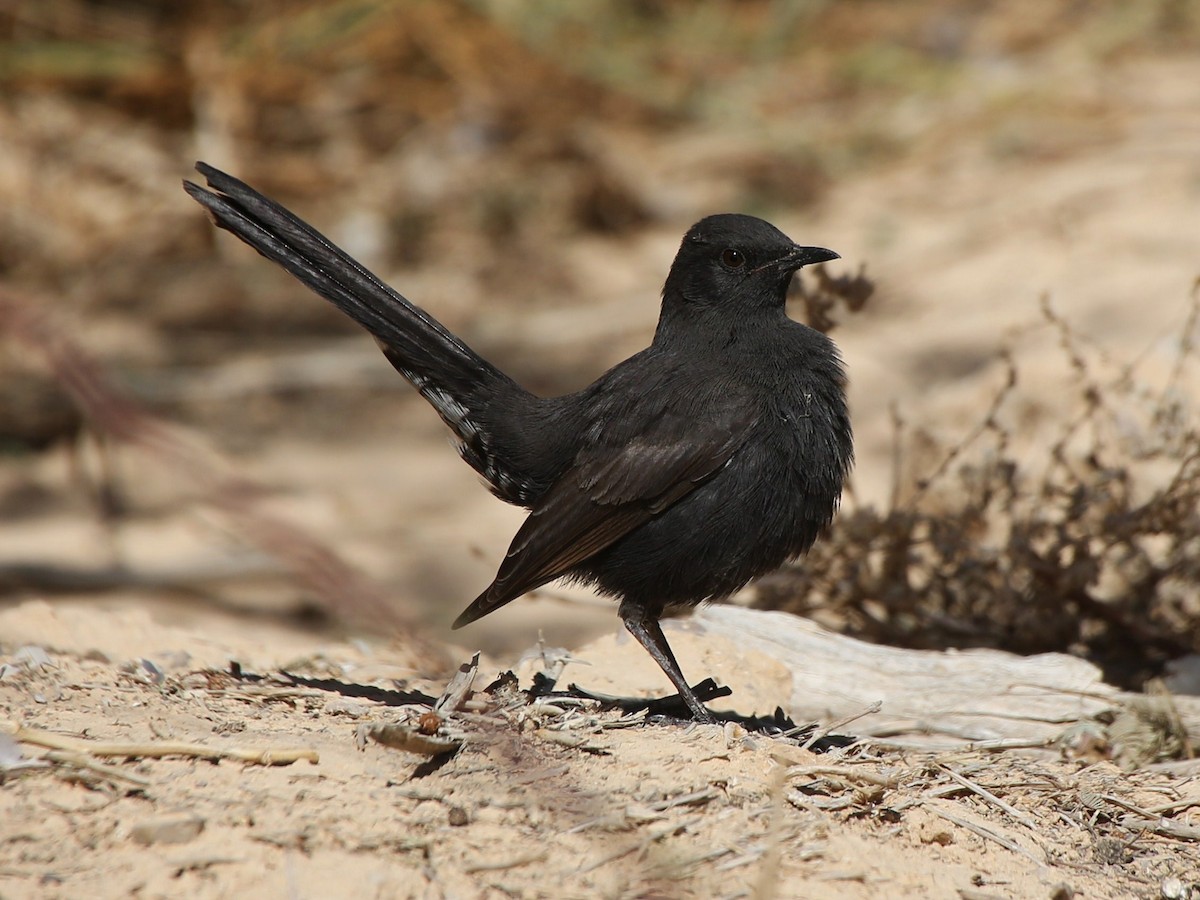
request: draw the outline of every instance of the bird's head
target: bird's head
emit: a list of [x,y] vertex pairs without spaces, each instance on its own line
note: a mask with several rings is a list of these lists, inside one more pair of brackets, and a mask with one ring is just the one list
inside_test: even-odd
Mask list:
[[800,246],[766,221],[752,216],[737,214],[722,214],[706,217],[694,225],[685,235],[663,288],[664,313],[670,305],[696,309],[721,308],[736,312],[768,307],[782,309],[793,273],[803,266],[839,258],[839,254],[823,248]]

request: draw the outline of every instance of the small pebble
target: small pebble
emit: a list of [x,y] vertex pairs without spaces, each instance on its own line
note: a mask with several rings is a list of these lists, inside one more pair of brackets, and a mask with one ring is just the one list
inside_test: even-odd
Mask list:
[[1200,900],[1200,884],[1185,884],[1183,880],[1176,876],[1169,876],[1160,883],[1160,897],[1164,900]]
[[204,829],[205,819],[193,813],[180,813],[158,817],[140,822],[131,828],[131,838],[137,843],[148,846],[154,844],[177,844],[189,842],[197,837]]

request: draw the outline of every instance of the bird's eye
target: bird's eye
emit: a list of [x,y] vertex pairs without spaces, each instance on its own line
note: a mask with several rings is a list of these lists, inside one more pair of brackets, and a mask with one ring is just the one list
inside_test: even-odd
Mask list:
[[746,261],[744,254],[740,251],[734,248],[727,248],[722,253],[720,258],[723,265],[732,269],[737,269],[743,267]]

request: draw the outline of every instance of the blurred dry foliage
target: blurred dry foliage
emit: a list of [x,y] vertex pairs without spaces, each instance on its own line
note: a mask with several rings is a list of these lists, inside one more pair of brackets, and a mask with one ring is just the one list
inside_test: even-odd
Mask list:
[[[680,220],[718,204],[757,212],[819,204],[831,179],[951,136],[944,130],[985,128],[996,104],[1020,103],[1030,117],[1055,121],[1050,139],[1011,130],[996,136],[998,154],[1053,155],[1105,128],[1104,110],[1066,91],[1016,97],[987,91],[977,108],[956,109],[943,128],[914,141],[903,98],[939,98],[965,71],[1004,81],[999,59],[1049,53],[1065,32],[1098,58],[1200,46],[1200,4],[1193,0],[1064,4],[930,0],[919,3],[868,2],[562,3],[483,0],[265,0],[256,3],[135,0],[7,0],[0,13],[0,274],[20,285],[49,284],[87,311],[135,309],[184,343],[172,352],[193,353],[191,331],[230,332],[249,326],[281,333],[351,327],[318,304],[285,304],[268,276],[251,285],[210,272],[213,235],[178,194],[177,179],[193,157],[205,157],[291,205],[308,197],[327,206],[320,219],[340,223],[333,234],[369,265],[419,269],[427,260],[453,258],[479,294],[519,291],[526,303],[561,294],[571,277],[545,243],[575,233],[621,234],[649,221]],[[720,185],[721,197],[695,196],[700,183]],[[146,302],[170,292],[172,304]]]
[[844,509],[829,535],[805,560],[759,582],[755,605],[812,616],[823,624],[870,641],[917,648],[995,647],[1023,654],[1067,651],[1101,664],[1109,683],[1138,689],[1169,660],[1200,651],[1200,419],[1182,388],[1200,375],[1195,343],[1200,337],[1200,283],[1179,341],[1179,357],[1167,383],[1155,389],[1139,379],[1136,367],[1099,359],[1045,301],[1045,327],[1055,329],[1076,397],[1076,415],[1065,421],[1047,456],[1036,458],[1014,451],[1011,405],[1036,386],[1022,384],[1018,368],[1006,353],[1008,377],[979,424],[952,447],[940,444],[896,415],[896,465],[892,508]]

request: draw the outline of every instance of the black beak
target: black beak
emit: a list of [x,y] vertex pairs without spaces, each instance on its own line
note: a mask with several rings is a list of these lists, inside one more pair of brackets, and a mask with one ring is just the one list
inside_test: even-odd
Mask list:
[[767,263],[753,270],[757,272],[772,268],[782,273],[792,273],[804,266],[812,264],[821,263],[840,258],[840,254],[827,249],[816,247],[805,247],[797,245],[784,255],[773,262]]
[[795,270],[807,265],[826,262],[840,258],[840,254],[825,248],[796,246],[781,262],[786,268]]

